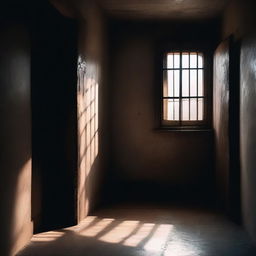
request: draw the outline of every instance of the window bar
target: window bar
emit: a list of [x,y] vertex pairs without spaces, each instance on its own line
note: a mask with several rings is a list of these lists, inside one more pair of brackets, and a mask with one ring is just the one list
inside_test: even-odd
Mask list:
[[[198,99],[202,98],[202,99],[206,97],[202,96],[197,96],[199,97],[195,96],[191,96],[190,99],[197,99],[198,97]],[[175,97],[163,97],[163,99],[179,99],[179,95],[177,98],[177,96]],[[186,96],[182,97],[184,96],[180,97],[183,99],[188,99],[188,97]]]
[[178,53],[180,54],[180,69],[179,73],[180,71],[179,78],[179,97],[180,95],[179,100],[179,113],[180,127],[182,124],[182,98],[181,100],[182,94],[182,52]]
[[[203,68],[194,68],[190,67],[192,68],[183,68],[183,70],[198,70],[196,69],[200,70],[203,70]],[[181,68],[163,68],[163,70],[178,70]]]
[[[176,100],[172,99],[173,107],[173,121],[175,121],[175,101]],[[175,80],[174,69],[173,72],[173,95],[172,95],[174,98],[175,94],[175,85],[174,87]],[[172,54],[173,60],[173,69],[174,67],[174,53]]]
[[205,83],[205,57],[202,53],[202,65],[203,69],[202,74],[202,94],[203,98],[202,103],[202,117],[203,121],[207,121],[205,119],[207,116],[208,107],[205,106],[208,106],[208,102],[207,102],[209,98],[208,99],[208,94],[209,90],[206,88]]
[[[167,82],[167,87],[168,85],[168,78],[167,80],[168,71],[166,71],[166,77],[165,74],[164,70],[166,66],[167,69],[168,68],[167,63],[168,53],[164,53],[165,55],[163,63],[163,68],[162,73],[163,79],[162,83],[163,81],[163,87],[161,91],[162,99],[161,109],[162,115],[161,119],[164,120],[165,120],[166,117],[168,117],[168,109],[166,107],[166,101],[164,99],[165,96],[164,91],[164,82]],[[167,101],[168,103],[168,100]]]
[[[161,105],[162,111],[162,119],[163,121],[166,117],[167,119],[168,121],[168,99],[167,101],[167,105],[166,102],[164,99],[165,95],[164,94],[164,86],[161,91],[162,97],[162,107]],[[166,72],[166,77],[164,74],[165,74],[164,72],[165,68],[168,69],[168,51],[166,54],[165,52],[165,57],[163,62],[163,85],[165,81],[167,84],[167,88],[168,86],[168,70]],[[168,94],[167,95],[168,97]]]
[[188,99],[187,97],[188,103],[188,119],[187,121],[191,120],[190,119],[190,52],[186,53],[188,54]]
[[[197,122],[198,120],[198,110],[199,112],[198,107],[198,68],[197,71]],[[198,51],[197,53],[197,69],[198,67]]]

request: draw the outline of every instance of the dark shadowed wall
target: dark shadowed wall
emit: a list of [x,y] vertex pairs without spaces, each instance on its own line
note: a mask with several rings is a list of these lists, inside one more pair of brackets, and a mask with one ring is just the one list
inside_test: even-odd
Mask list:
[[45,1],[34,4],[32,11],[31,23],[32,43],[32,124],[33,146],[33,198],[32,203],[33,217],[36,232],[51,229],[68,226],[76,223],[76,185],[77,163],[77,144],[76,140],[77,134],[76,97],[77,75],[77,25],[75,21],[65,17],[56,10],[55,8]]
[[4,21],[0,20],[0,32],[1,36],[0,45],[0,117],[1,121],[0,132],[0,143],[1,147],[0,160],[0,238],[0,254],[6,256],[13,255],[29,241],[33,232],[33,228],[31,220],[31,159],[32,155],[31,144],[31,122],[30,89],[30,39],[28,30],[21,20],[16,22],[8,20]]
[[[154,23],[146,22],[122,22],[114,21],[111,28],[111,78],[110,82],[111,90],[111,159],[109,177],[109,185],[107,192],[113,191],[111,198],[119,197],[137,199],[141,197],[161,201],[161,199],[169,200],[181,198],[200,201],[203,197],[208,198],[214,186],[213,167],[213,150],[211,125],[208,130],[200,131],[164,131],[159,128],[159,102],[158,97],[161,86],[161,80],[158,73],[161,68],[161,63],[157,62],[157,54],[161,44],[178,47],[197,46],[207,47],[211,55],[218,35],[217,31],[218,27],[218,22],[207,21],[203,24],[199,22],[193,23],[158,22]],[[211,78],[209,81],[212,89]]]
[[255,98],[255,86],[256,82],[255,73],[256,51],[255,23],[255,5],[254,1],[231,1],[230,5],[225,12],[223,26],[223,37],[226,37],[233,33],[236,39],[241,41],[240,84],[240,150],[241,172],[241,188],[242,210],[243,220],[246,228],[256,241],[256,189],[255,184],[256,180],[255,171],[256,166],[255,155],[256,142],[255,139],[255,129],[256,125],[255,114],[256,107]]
[[214,127],[216,171],[216,175],[218,198],[218,205],[222,208],[233,218],[239,222],[240,216],[240,177],[239,144],[239,54],[240,46],[238,42],[235,43],[233,37],[229,37],[222,42],[215,51],[214,58],[214,99],[213,103],[214,111],[214,118],[213,123]]
[[256,109],[255,98],[256,77],[255,76],[256,68],[255,64],[256,60],[256,35],[245,38],[242,43],[241,58],[241,108],[240,112],[241,116],[240,123],[241,121],[241,152],[242,182],[242,189],[243,211],[244,223],[249,231],[253,236],[256,240],[256,192],[255,186],[256,178],[255,170],[256,166],[255,156],[256,152],[256,141],[255,130],[256,126],[255,113]]

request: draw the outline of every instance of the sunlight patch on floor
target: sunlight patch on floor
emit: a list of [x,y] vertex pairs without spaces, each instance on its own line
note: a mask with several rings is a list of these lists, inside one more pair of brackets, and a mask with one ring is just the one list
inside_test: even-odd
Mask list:
[[31,241],[34,242],[47,242],[54,241],[58,239],[64,235],[64,232],[58,231],[51,231],[49,232],[41,233],[33,236]]
[[137,232],[128,238],[123,242],[123,245],[128,246],[130,246],[135,247],[139,245],[142,240],[150,234],[155,225],[156,224],[150,223],[144,223],[137,231]]
[[139,221],[132,221],[126,220],[128,221],[124,221],[101,237],[98,239],[101,241],[111,243],[119,243],[132,233],[136,227],[138,225]]
[[115,220],[110,218],[105,218],[103,219],[102,219],[96,224],[88,228],[83,231],[83,229],[80,233],[80,235],[88,237],[94,237],[104,230],[108,226]]

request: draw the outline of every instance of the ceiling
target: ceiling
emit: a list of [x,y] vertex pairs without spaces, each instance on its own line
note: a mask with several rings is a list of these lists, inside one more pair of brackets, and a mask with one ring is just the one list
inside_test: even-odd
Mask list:
[[202,19],[213,18],[219,15],[223,10],[227,4],[228,0],[99,0],[102,7],[109,15],[119,18],[125,18],[148,19]]

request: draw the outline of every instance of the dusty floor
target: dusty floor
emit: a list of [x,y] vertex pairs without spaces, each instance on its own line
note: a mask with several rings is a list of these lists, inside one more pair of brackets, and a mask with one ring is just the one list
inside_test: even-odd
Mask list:
[[102,210],[95,212],[94,216],[89,216],[79,225],[61,230],[38,234],[33,237],[31,243],[22,251],[17,255],[22,256],[147,256],[255,256],[256,252],[251,242],[246,234],[240,227],[218,214],[211,211],[195,209],[157,207],[143,206],[130,206],[126,205]]

